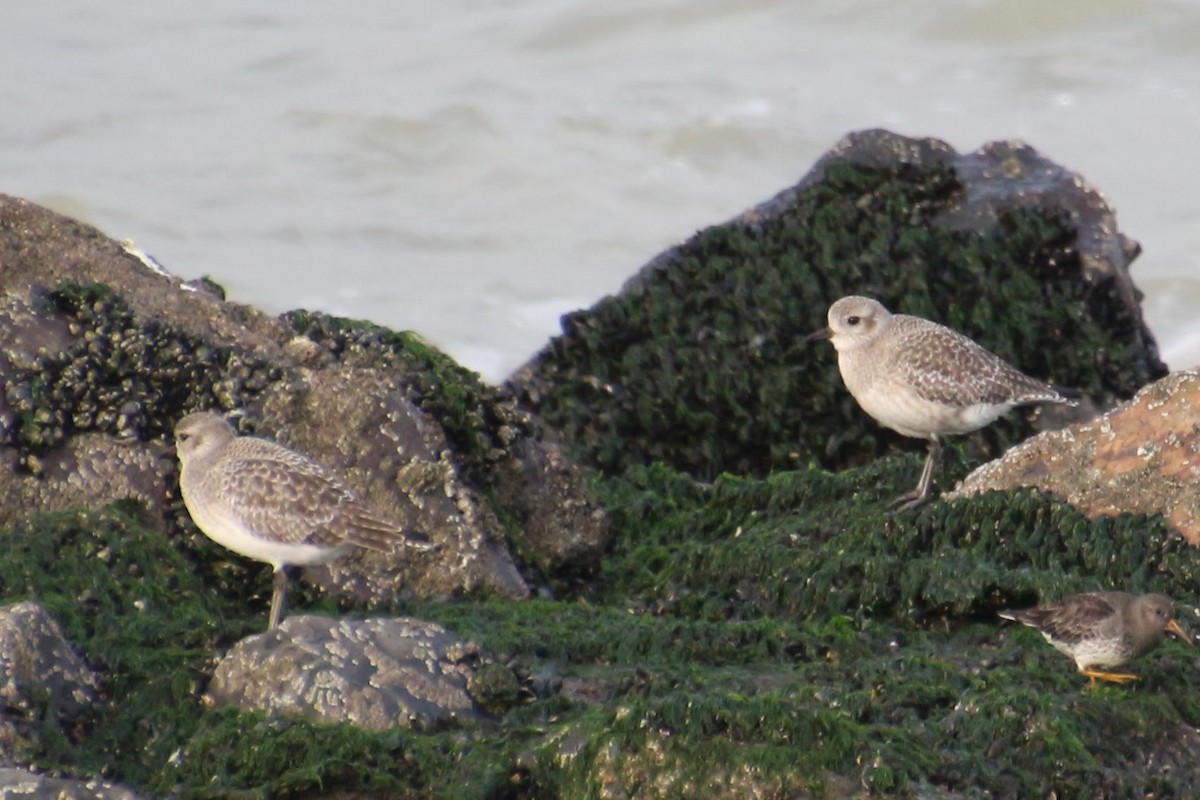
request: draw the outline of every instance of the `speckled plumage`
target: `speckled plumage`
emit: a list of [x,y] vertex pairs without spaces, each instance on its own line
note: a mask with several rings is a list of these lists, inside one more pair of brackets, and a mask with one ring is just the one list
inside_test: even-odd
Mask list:
[[930,454],[916,489],[897,500],[909,507],[923,502],[928,496],[940,435],[967,433],[982,428],[1016,406],[1043,402],[1075,404],[1041,381],[1028,377],[967,337],[937,323],[910,315],[892,314],[875,299],[851,295],[835,302],[828,311],[828,327],[811,335],[809,339],[830,339],[837,351],[839,371],[848,390],[863,410],[879,423],[904,435],[930,440]]
[[281,619],[286,585],[286,566],[328,563],[356,546],[384,553],[402,545],[429,548],[425,538],[381,518],[365,506],[325,468],[310,459],[269,440],[252,437],[238,437],[231,426],[215,414],[202,412],[185,416],[175,427],[176,446],[180,462],[180,487],[184,502],[196,526],[212,540],[245,556],[272,564],[276,572],[276,591],[272,601],[271,628]]
[[1155,648],[1168,631],[1188,642],[1188,637],[1173,618],[1174,608],[1171,600],[1160,594],[1134,595],[1123,592],[1092,592],[1072,596],[1058,603],[1022,610],[999,611],[1001,617],[1014,620],[1037,629],[1052,646],[1073,659],[1079,672],[1094,681],[1098,679],[1119,683],[1135,680],[1137,676],[1097,671],[1093,667],[1119,667]]

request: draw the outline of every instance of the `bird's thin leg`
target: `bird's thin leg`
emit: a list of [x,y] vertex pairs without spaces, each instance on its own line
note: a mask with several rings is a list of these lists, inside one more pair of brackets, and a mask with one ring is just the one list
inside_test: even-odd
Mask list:
[[287,569],[285,565],[278,565],[275,570],[273,580],[273,592],[270,613],[268,630],[278,627],[282,620],[286,606],[286,597],[288,585]]
[[1139,680],[1138,676],[1130,674],[1120,673],[1111,673],[1094,670],[1090,668],[1086,668],[1079,670],[1082,674],[1090,679],[1089,688],[1093,687],[1097,679],[1111,683],[1122,684],[1134,681]]
[[933,473],[940,450],[940,443],[937,437],[930,437],[928,453],[919,481],[915,489],[895,499],[892,504],[893,510],[898,512],[914,508],[926,502],[929,498],[932,482]]

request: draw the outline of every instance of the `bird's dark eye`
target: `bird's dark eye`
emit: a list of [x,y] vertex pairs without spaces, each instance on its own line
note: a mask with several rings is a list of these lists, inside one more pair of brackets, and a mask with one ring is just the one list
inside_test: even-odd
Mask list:
[[857,325],[862,320],[858,315],[853,315],[849,317],[846,320],[849,325],[853,326]]

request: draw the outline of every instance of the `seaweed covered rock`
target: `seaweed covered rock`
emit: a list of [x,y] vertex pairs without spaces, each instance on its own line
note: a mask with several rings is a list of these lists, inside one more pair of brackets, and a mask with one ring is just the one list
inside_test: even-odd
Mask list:
[[[439,554],[416,565],[397,561],[382,572],[352,560],[307,572],[306,577],[328,591],[360,600],[384,600],[400,591],[443,596],[478,591],[525,597],[529,587],[510,551],[510,541],[519,548],[519,558],[543,578],[593,571],[607,540],[607,524],[580,471],[543,444],[539,425],[510,398],[410,334],[395,334],[369,325],[299,312],[278,319],[226,300],[206,282],[184,284],[131,245],[121,245],[86,226],[15,198],[0,196],[0,459],[0,524],[36,510],[93,507],[132,497],[145,505],[154,524],[168,534],[181,530],[203,554],[202,566],[222,591],[245,595],[260,567],[215,550],[192,527],[178,500],[173,460],[163,457],[174,422],[190,410],[237,412],[240,429],[280,439],[332,467],[380,512],[405,518],[436,539]],[[522,537],[524,527],[540,535]]]
[[517,644],[484,638],[490,648],[541,647],[547,657],[626,666],[608,673],[614,690],[598,692],[606,725],[569,725],[534,748],[542,775],[565,781],[571,795],[604,790],[612,796],[744,796],[753,786],[757,797],[847,797],[859,785],[875,796],[1020,798],[1053,794],[1061,798],[1172,796],[1200,778],[1200,739],[1193,733],[1200,709],[1188,688],[1198,672],[1189,647],[1174,641],[1138,663],[1142,681],[1136,688],[1087,690],[1070,663],[1028,629],[1002,625],[995,613],[1007,605],[1034,604],[1095,587],[1164,592],[1177,599],[1184,626],[1196,628],[1200,554],[1158,519],[1129,515],[1091,520],[1054,499],[1027,491],[937,503],[913,515],[887,515],[885,502],[906,479],[914,459],[903,455],[833,475],[819,470],[779,473],[766,480],[727,477],[707,486],[660,466],[610,483],[618,540],[609,569],[610,611],[557,616],[561,638],[550,649],[536,631],[525,631]]
[[[1081,388],[1101,406],[1128,396],[1161,371],[1124,268],[1136,248],[1120,237],[1100,196],[1022,146],[998,145],[961,157],[942,144],[874,132],[852,136],[801,185],[735,222],[704,232],[636,277],[625,294],[578,316],[516,385],[565,435],[562,442],[604,468],[585,492],[582,471],[536,436],[537,422],[500,393],[457,378],[461,369],[410,335],[297,311],[267,341],[279,359],[213,337],[183,338],[168,324],[143,337],[141,312],[91,287],[57,285],[13,296],[57,327],[25,326],[3,365],[50,376],[6,395],[5,463],[31,483],[61,467],[54,456],[85,432],[134,449],[162,441],[169,419],[145,408],[242,408],[241,424],[335,463],[373,504],[401,503],[458,476],[448,495],[462,525],[525,531],[509,539],[530,564],[574,575],[610,532],[609,550],[588,581],[532,598],[496,591],[445,602],[418,596],[383,602],[380,610],[430,625],[427,656],[383,702],[393,720],[421,670],[451,672],[454,696],[480,714],[475,725],[344,725],[205,702],[222,652],[262,626],[261,611],[247,612],[247,565],[162,535],[179,510],[168,502],[145,516],[134,503],[27,517],[0,531],[0,598],[37,598],[106,689],[67,731],[49,716],[29,715],[19,762],[64,775],[102,775],[150,796],[511,798],[520,797],[1004,798],[1184,797],[1200,784],[1200,667],[1186,644],[1170,640],[1138,662],[1138,684],[1090,690],[1036,631],[999,621],[995,612],[1098,588],[1169,594],[1185,629],[1200,629],[1200,555],[1158,513],[1090,517],[1053,496],[1028,489],[960,497],[894,516],[886,503],[912,483],[921,455],[896,451],[842,389],[829,351],[803,348],[798,339],[822,323],[829,300],[852,289],[961,329],[1029,373]],[[284,623],[296,629],[257,637],[270,664],[240,678],[269,702],[275,667],[313,702],[372,697],[370,690],[323,693],[324,681],[370,682],[387,617],[360,622],[303,615]],[[983,449],[1026,433],[1015,419],[944,453],[937,482],[966,475]],[[267,644],[326,666],[307,684]],[[252,314],[212,298],[201,300],[253,329]],[[332,611],[335,603],[307,595],[297,605]],[[370,431],[389,444],[353,448]],[[326,413],[342,426],[319,432]],[[123,387],[112,362],[134,377]],[[563,504],[550,514],[541,495]]]
[[[1034,631],[999,621],[995,612],[1101,587],[1173,596],[1182,626],[1198,630],[1200,555],[1158,517],[1127,515],[1091,519],[1051,497],[1026,490],[935,503],[912,514],[889,515],[885,504],[910,478],[920,456],[901,453],[837,473],[812,468],[759,478],[725,476],[708,485],[661,465],[598,482],[616,537],[601,581],[583,598],[409,603],[404,613],[444,627],[448,642],[472,642],[493,661],[477,666],[474,644],[445,661],[467,669],[470,700],[483,707],[482,671],[499,666],[487,696],[504,699],[479,725],[373,729],[211,705],[203,700],[221,651],[261,628],[261,618],[237,616],[238,602],[210,592],[179,550],[124,509],[36,516],[0,533],[0,596],[37,596],[106,687],[65,736],[42,714],[27,721],[43,730],[20,760],[68,775],[103,775],[148,796],[318,796],[323,793],[484,800],[512,797],[838,797],[970,798],[1187,796],[1200,779],[1200,707],[1191,688],[1200,677],[1193,649],[1171,640],[1138,662],[1138,684],[1088,691],[1070,664]],[[346,663],[342,678],[371,669],[353,653],[389,643],[369,636],[346,642],[304,636]],[[294,616],[286,625],[367,632],[372,624]],[[310,697],[315,704],[339,696],[333,673],[313,672]],[[962,452],[950,450],[950,469],[962,469]],[[265,688],[272,668],[254,673]]]
[[1125,513],[1160,514],[1192,544],[1200,544],[1200,372],[1193,370],[1173,373],[1141,390],[1134,398],[1093,421],[1032,438],[969,474],[947,498],[971,496],[988,491],[1031,487],[1060,496],[1090,517]]
[[[915,140],[881,130],[848,135],[796,186],[725,224],[709,228],[651,261],[616,295],[563,319],[563,333],[509,379],[524,403],[557,429],[584,460],[614,475],[635,464],[661,461],[707,481],[722,472],[754,474],[816,462],[831,468],[863,462],[896,445],[920,447],[872,424],[843,391],[828,349],[804,346],[804,335],[824,325],[828,304],[845,294],[871,294],[891,309],[936,320],[966,334],[1029,374],[1080,390],[1100,407],[1111,405],[1166,372],[1143,318],[1127,268],[1138,246],[1117,232],[1114,214],[1096,190],[1025,145],[1001,142],[962,156],[935,139]],[[1015,417],[971,437],[973,450],[989,453],[1029,433],[1029,425]]]

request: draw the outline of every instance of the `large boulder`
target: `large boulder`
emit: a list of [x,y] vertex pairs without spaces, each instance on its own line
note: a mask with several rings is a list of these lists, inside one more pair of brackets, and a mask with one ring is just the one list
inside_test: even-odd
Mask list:
[[184,283],[128,243],[117,243],[92,228],[16,198],[0,196],[0,492],[0,525],[36,510],[93,507],[132,497],[146,507],[155,525],[167,535],[183,535],[224,592],[242,593],[260,567],[221,550],[198,535],[179,502],[175,464],[169,452],[173,424],[188,411],[207,409],[234,416],[240,430],[277,439],[327,465],[379,512],[423,531],[440,546],[433,554],[354,557],[305,572],[307,580],[337,595],[364,601],[385,600],[403,592],[423,596],[452,596],[476,591],[521,598],[531,591],[523,569],[553,583],[558,570],[570,580],[594,570],[608,538],[605,516],[587,489],[585,475],[543,440],[540,425],[509,398],[414,336],[303,311],[276,318],[225,299],[208,281]]
[[[1128,267],[1140,248],[1117,229],[1114,211],[1088,182],[1021,143],[1000,141],[963,155],[936,139],[914,139],[879,130],[850,134],[825,155],[797,185],[728,222],[706,229],[647,263],[617,294],[563,318],[563,332],[509,379],[523,403],[557,429],[582,460],[614,475],[635,464],[661,461],[706,481],[724,472],[760,474],[816,462],[832,469],[865,462],[892,448],[921,449],[923,444],[882,429],[862,413],[840,384],[831,347],[804,345],[804,335],[824,325],[829,304],[845,294],[871,294],[891,309],[937,320],[970,336],[1031,375],[1077,389],[1099,407],[1111,406],[1166,372],[1142,315]],[[968,438],[973,453],[984,457],[1029,434],[1033,427],[1016,417]]]

